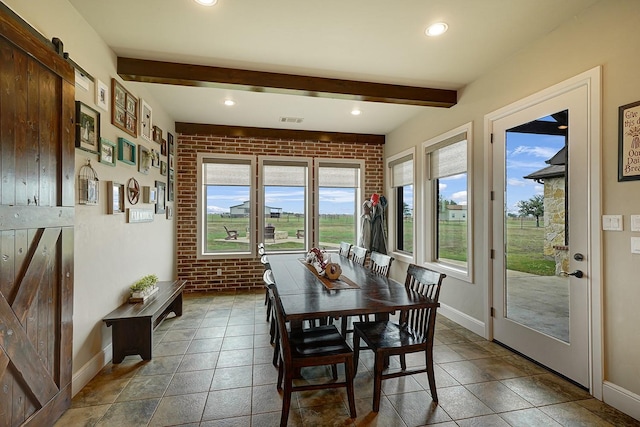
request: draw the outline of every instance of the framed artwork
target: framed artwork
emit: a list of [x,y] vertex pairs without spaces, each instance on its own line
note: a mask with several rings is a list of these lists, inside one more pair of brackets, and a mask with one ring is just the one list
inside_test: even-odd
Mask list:
[[152,126],[152,109],[150,105],[142,99],[140,99],[141,111],[140,118],[141,128],[140,132],[142,137],[152,142],[153,135]]
[[117,158],[116,149],[116,145],[113,143],[103,138],[100,139],[99,160],[100,162],[114,167],[116,166],[116,156]]
[[161,153],[163,156],[167,156],[167,141],[163,139],[161,145]]
[[114,78],[112,78],[112,111],[111,120],[113,125],[124,131],[134,137],[138,137],[138,99],[129,92]]
[[113,214],[124,213],[124,184],[117,183],[112,181],[107,181],[107,214]]
[[174,170],[174,157],[172,153],[169,153],[168,158],[168,165],[170,170]]
[[166,176],[167,174],[167,162],[161,160],[160,163],[160,173],[162,176]]
[[170,206],[166,206],[166,219],[169,220],[173,219],[173,208]]
[[118,160],[124,163],[131,165],[136,165],[136,144],[129,141],[124,138],[118,138]]
[[96,90],[96,106],[105,111],[108,111],[109,107],[109,90],[107,84],[99,80],[96,80],[95,88]]
[[640,101],[636,102],[619,107],[619,147],[618,160],[619,166],[618,177],[618,181],[640,180]]
[[160,153],[158,150],[152,149],[151,148],[151,152],[152,164],[151,162],[152,167],[159,168],[160,168]]
[[155,187],[144,186],[143,189],[143,202],[146,203],[156,203],[157,201],[157,188]]
[[166,195],[165,197],[166,184],[161,181],[154,181],[157,189],[157,196],[156,207],[155,214],[165,214],[166,204]]
[[154,141],[160,144],[162,143],[162,135],[163,131],[157,126],[153,126],[153,141]]
[[167,190],[167,200],[170,201],[174,201],[174,173],[173,169],[168,171]]
[[142,145],[137,146],[139,149],[138,171],[143,174],[147,175],[150,169],[152,157],[150,150],[146,147]]
[[100,139],[100,113],[80,101],[76,101],[76,126],[75,145],[76,147],[95,154],[98,154],[98,142]]
[[174,137],[171,133],[167,133],[167,145],[168,143],[167,150],[167,154],[174,154]]

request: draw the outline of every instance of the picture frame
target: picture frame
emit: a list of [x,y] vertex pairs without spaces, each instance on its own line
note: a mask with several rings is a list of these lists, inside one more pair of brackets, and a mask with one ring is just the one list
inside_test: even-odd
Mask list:
[[152,203],[152,204],[157,202],[157,188],[155,187],[143,186],[143,202],[146,203]]
[[138,124],[139,118],[138,99],[128,91],[114,78],[112,78],[112,99],[111,106],[112,108],[111,121],[113,125],[134,137],[138,137]]
[[96,98],[95,103],[97,107],[105,111],[109,111],[109,89],[107,84],[98,79],[95,84],[95,92]]
[[619,130],[618,167],[618,182],[627,181],[640,180],[640,101],[628,104],[619,107]]
[[118,160],[126,164],[132,165],[136,165],[136,144],[129,141],[124,138],[120,137],[118,140]]
[[174,200],[174,173],[173,169],[168,171],[167,186],[167,201],[173,202]]
[[162,133],[163,133],[162,129],[157,126],[154,125],[153,128],[153,135],[152,137],[153,141],[159,144],[163,143],[162,142]]
[[124,185],[116,182],[111,181],[107,181],[107,214],[117,214],[124,213]]
[[155,210],[155,214],[165,214],[166,208],[166,184],[161,181],[155,181],[157,192],[157,198]]
[[147,102],[142,99],[140,99],[141,110],[140,115],[140,122],[141,126],[140,133],[143,138],[149,141],[153,141],[152,118],[152,108]]
[[160,162],[160,172],[161,176],[166,176],[167,174],[167,162],[166,162],[162,160]]
[[75,147],[94,154],[98,154],[98,144],[100,140],[100,113],[96,110],[92,108],[80,101],[76,101],[76,110],[75,114],[76,118]]
[[140,144],[138,147],[139,150],[138,155],[138,171],[144,175],[148,175],[151,166],[152,156],[150,150],[146,147]]
[[169,153],[168,158],[168,164],[169,170],[174,170],[174,157],[172,153]]
[[166,219],[169,220],[173,219],[173,208],[170,206],[166,206]]
[[167,156],[167,140],[163,139],[161,145],[161,155],[166,156]]
[[103,138],[100,139],[99,157],[99,161],[110,166],[115,167],[116,165],[117,152],[116,148],[116,144],[109,141]]
[[155,168],[160,168],[160,153],[159,151],[155,149],[151,149],[151,155],[152,161],[151,166]]
[[167,154],[174,154],[174,135],[168,132],[167,135]]

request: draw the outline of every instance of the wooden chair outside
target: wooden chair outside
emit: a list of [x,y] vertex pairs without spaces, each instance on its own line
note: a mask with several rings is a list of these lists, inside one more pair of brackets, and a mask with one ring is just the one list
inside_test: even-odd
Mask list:
[[352,245],[349,243],[343,241],[343,242],[340,243],[339,251],[339,255],[344,257],[349,258]]
[[[436,307],[407,310],[400,313],[400,323],[389,321],[359,322],[354,323],[354,334],[353,338],[355,366],[357,370],[360,349],[360,339],[364,341],[369,349],[375,352],[374,373],[373,411],[378,412],[380,403],[382,380],[392,378],[426,372],[433,402],[438,402],[433,363],[433,340],[435,327]],[[411,292],[418,292],[429,298],[433,302],[437,304],[442,281],[446,276],[426,268],[411,264],[408,269],[404,287]],[[405,354],[425,351],[425,366],[407,370]],[[401,370],[384,372],[389,356],[400,355]]]
[[225,236],[225,240],[237,240],[238,236],[238,231],[236,230],[230,230],[225,226],[223,226],[226,232],[227,236],[226,238]]
[[[335,326],[327,325],[310,329],[296,329],[289,333],[286,326],[283,307],[277,292],[277,286],[270,287],[278,329],[279,347],[278,375],[277,386],[278,390],[283,390],[283,398],[280,427],[286,427],[288,420],[292,392],[321,389],[346,387],[351,418],[356,418],[356,412],[353,381],[354,377],[353,358],[353,352]],[[345,370],[345,381],[337,381],[337,369],[333,366],[333,382],[323,383],[300,383],[294,386],[293,381],[295,374],[303,367],[332,365],[344,362]]]
[[270,225],[266,225],[264,231],[264,240],[272,240],[275,244],[275,226]]
[[368,252],[366,248],[357,246],[352,246],[351,251],[351,259],[355,262],[359,264],[364,266],[365,264],[366,257],[367,253]]
[[392,256],[373,251],[372,250],[370,257],[369,268],[374,272],[382,276],[389,277],[390,267],[394,259]]

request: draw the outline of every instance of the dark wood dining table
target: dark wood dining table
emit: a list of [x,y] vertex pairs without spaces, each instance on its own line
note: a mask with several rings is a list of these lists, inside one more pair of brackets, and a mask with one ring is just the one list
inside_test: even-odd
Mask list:
[[316,318],[352,316],[374,314],[383,318],[396,311],[411,308],[436,307],[438,304],[419,293],[406,289],[403,283],[375,274],[370,270],[338,254],[331,254],[331,261],[339,264],[342,270],[341,279],[355,286],[345,289],[329,289],[315,270],[304,262],[304,254],[278,254],[268,256],[273,274],[283,306],[286,320],[291,322],[292,326],[301,324],[303,320]]

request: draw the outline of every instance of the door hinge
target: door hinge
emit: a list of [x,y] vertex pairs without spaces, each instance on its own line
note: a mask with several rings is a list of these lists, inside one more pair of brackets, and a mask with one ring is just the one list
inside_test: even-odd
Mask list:
[[490,251],[490,257],[491,259],[495,259],[495,251],[496,250],[492,249]]
[[494,140],[494,135],[492,132],[490,135],[490,143],[493,144]]
[[494,307],[491,307],[490,310],[490,315],[491,317],[495,317],[495,311]]
[[490,191],[490,200],[493,201],[495,200],[495,195],[494,191]]

